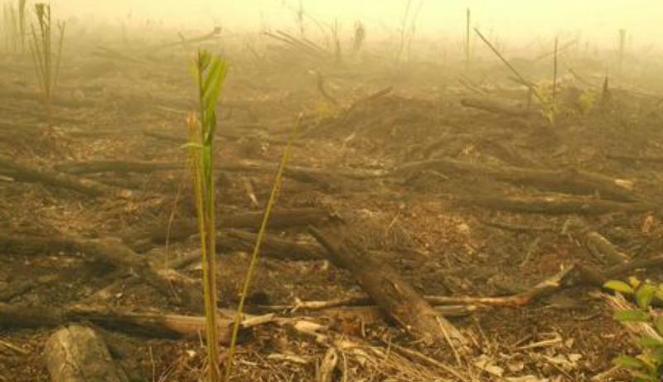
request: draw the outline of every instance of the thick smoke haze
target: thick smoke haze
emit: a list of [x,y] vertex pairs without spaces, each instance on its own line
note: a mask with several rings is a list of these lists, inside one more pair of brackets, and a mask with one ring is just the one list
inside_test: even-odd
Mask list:
[[[608,47],[616,43],[617,30],[623,28],[628,31],[630,42],[636,46],[644,46],[659,40],[662,31],[663,2],[659,0],[494,0],[490,1],[430,0],[411,0],[410,16],[417,14],[417,35],[435,38],[459,38],[464,31],[465,9],[471,7],[473,19],[471,24],[513,43],[527,43],[536,37],[549,38],[554,35],[577,37]],[[300,2],[296,0],[118,0],[60,0],[52,2],[61,14],[83,20],[118,22],[129,19],[135,22],[149,20],[175,27],[207,29],[215,25],[222,25],[228,30],[255,31],[263,28],[294,27]],[[301,4],[306,16],[306,25],[313,33],[319,24],[330,24],[337,20],[342,32],[349,33],[357,20],[361,20],[375,35],[396,33],[401,24],[408,0],[302,0]]]

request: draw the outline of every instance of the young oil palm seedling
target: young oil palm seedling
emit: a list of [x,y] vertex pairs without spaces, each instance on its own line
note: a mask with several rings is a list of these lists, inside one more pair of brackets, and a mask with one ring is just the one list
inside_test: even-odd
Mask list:
[[66,22],[56,22],[57,36],[57,43],[55,53],[53,50],[53,28],[51,16],[51,8],[49,4],[41,3],[35,4],[36,26],[33,24],[31,28],[31,52],[36,72],[37,78],[46,108],[49,115],[51,102],[54,90],[57,84],[59,73]]
[[256,270],[262,242],[268,226],[272,210],[277,201],[281,189],[284,172],[291,155],[292,145],[301,124],[302,116],[300,113],[297,123],[290,136],[275,175],[270,196],[265,207],[261,223],[256,240],[247,272],[244,280],[239,303],[236,314],[231,339],[231,343],[228,356],[225,377],[225,382],[229,381],[232,372],[233,360],[236,348],[236,343],[242,319],[245,301],[250,289]]
[[637,346],[640,352],[635,356],[621,355],[614,360],[615,364],[621,368],[626,369],[637,382],[655,382],[663,380],[663,314],[653,306],[663,304],[663,283],[657,284],[647,281],[641,281],[631,276],[628,281],[612,280],[606,283],[604,287],[631,298],[637,303],[637,309],[630,309],[628,304],[615,313],[614,318],[629,327],[633,333],[638,335]]
[[214,164],[214,141],[217,124],[216,115],[216,108],[228,69],[228,64],[224,60],[205,51],[199,51],[196,57],[194,65],[194,74],[197,82],[200,107],[197,118],[193,112],[188,119],[190,160],[191,161],[197,213],[202,252],[203,285],[206,322],[206,339],[208,354],[208,381],[215,382],[220,380],[217,318],[216,309],[218,300],[216,283],[215,216],[215,189],[213,172]]

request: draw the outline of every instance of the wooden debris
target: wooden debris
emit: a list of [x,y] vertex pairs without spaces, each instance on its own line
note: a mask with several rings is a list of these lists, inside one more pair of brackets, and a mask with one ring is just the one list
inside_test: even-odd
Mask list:
[[507,211],[521,213],[533,213],[557,215],[562,214],[595,215],[613,212],[625,212],[629,213],[644,212],[654,209],[653,205],[645,203],[624,203],[613,201],[592,198],[559,196],[519,197],[482,196],[468,197],[458,197],[457,200],[462,204],[474,205],[495,210]]
[[577,264],[576,266],[580,273],[580,277],[582,282],[601,288],[607,281],[624,276],[626,274],[637,269],[647,269],[663,267],[663,254],[649,258],[635,259],[625,263],[613,266],[605,270],[601,270],[593,266],[585,264]]
[[26,350],[10,342],[6,341],[0,339],[0,347],[6,348],[11,350],[16,353],[24,356],[29,354],[30,353]]
[[627,262],[630,258],[628,255],[622,252],[613,244],[601,234],[595,231],[585,233],[585,245],[594,256],[612,265],[623,264]]
[[79,175],[108,172],[129,173],[127,172],[142,173],[148,173],[158,171],[163,171],[181,169],[187,168],[186,163],[170,162],[127,161],[113,160],[101,160],[97,161],[72,162],[60,164],[56,166],[57,170],[70,174]]
[[[9,328],[34,328],[55,327],[71,323],[89,322],[111,330],[116,330],[130,334],[146,336],[154,338],[198,338],[200,334],[204,333],[206,325],[204,317],[162,313],[141,312],[134,312],[101,307],[77,305],[63,308],[50,307],[38,307],[22,305],[10,305],[0,303],[0,327]],[[220,317],[218,321],[221,344],[229,345],[231,339],[233,319],[229,317]],[[246,315],[241,328],[245,329],[269,323],[274,321],[274,316],[269,314],[262,316],[254,316]]]
[[[182,219],[174,221],[171,226],[167,221],[154,226],[141,229],[133,228],[123,235],[123,241],[136,250],[144,251],[158,244],[183,240],[198,232],[198,222],[194,219]],[[276,209],[271,214],[270,229],[282,229],[321,223],[327,220],[330,216],[328,212],[321,209],[308,208]],[[221,214],[218,219],[218,229],[236,228],[257,229],[263,216],[263,211],[225,215]],[[235,233],[236,239],[241,234]]]
[[449,322],[440,315],[390,266],[377,260],[369,255],[358,245],[353,243],[346,228],[339,226],[334,229],[330,229],[323,232],[311,227],[309,231],[320,243],[326,250],[332,262],[352,272],[355,278],[366,292],[384,312],[404,329],[416,338],[420,339],[427,343],[449,343],[452,349],[460,348],[464,351],[468,343],[464,336]]
[[115,364],[103,339],[89,327],[78,325],[70,325],[55,332],[46,343],[44,352],[46,363],[52,382],[128,382],[129,379],[122,368]]
[[462,106],[473,108],[492,113],[515,117],[529,117],[537,115],[537,113],[521,107],[510,105],[498,100],[483,98],[465,98],[460,101]]
[[[442,309],[441,312],[447,312],[449,316],[458,316],[468,314],[482,306],[507,307],[515,308],[524,306],[529,304],[553,293],[562,288],[569,275],[575,270],[575,264],[562,269],[560,272],[524,291],[510,296],[494,297],[448,296],[436,296],[426,295],[422,297],[426,302],[434,306],[448,306],[451,308],[447,310]],[[355,296],[353,297],[337,299],[325,301],[301,301],[294,305],[293,310],[322,310],[345,306],[369,305],[373,300],[368,296]],[[459,306],[465,306],[470,309],[460,309]]]
[[573,169],[548,170],[509,166],[488,166],[445,158],[436,159],[407,163],[392,171],[392,175],[397,176],[417,171],[428,170],[436,170],[446,174],[450,173],[481,177],[487,177],[523,186],[529,186],[544,190],[576,194],[593,195],[597,194],[606,199],[621,201],[635,201],[639,198],[633,193],[629,182],[599,174]]
[[330,347],[327,351],[321,363],[319,370],[318,382],[332,382],[334,379],[334,373],[337,367],[339,359],[338,353],[334,347]]
[[53,187],[69,189],[89,196],[96,197],[106,195],[112,195],[124,197],[130,196],[130,192],[125,190],[121,190],[87,179],[83,179],[59,172],[53,171],[48,169],[31,167],[26,165],[20,164],[7,157],[0,155],[0,174],[8,176],[17,181],[37,183],[41,183]]
[[180,36],[180,40],[170,43],[163,44],[154,48],[159,49],[170,48],[175,46],[182,45],[186,46],[192,44],[200,43],[212,40],[217,39],[221,32],[221,27],[214,27],[213,30],[206,34],[192,38],[184,39]]
[[[261,248],[261,256],[280,260],[299,261],[304,261],[319,260],[325,258],[323,254],[323,250],[319,245],[312,243],[299,242],[292,240],[284,239],[271,234],[265,234]],[[216,243],[217,254],[221,255],[228,252],[239,251],[249,252],[253,249],[258,235],[250,232],[235,230],[225,230],[218,233]],[[201,258],[199,253],[192,253],[192,254],[175,259],[169,262],[168,266],[173,269],[181,269],[192,263],[198,262]]]
[[81,253],[91,259],[110,264],[119,269],[132,274],[153,287],[166,297],[193,309],[199,309],[202,297],[196,292],[188,288],[184,288],[179,295],[173,295],[173,278],[169,274],[161,272],[153,267],[145,257],[140,256],[118,239],[108,238],[92,240],[65,236],[56,237],[52,236],[47,238],[30,236],[10,236],[0,235],[0,249],[5,253],[12,253],[26,255],[39,255],[49,253],[66,252],[72,254]]
[[[185,163],[164,162],[128,161],[92,161],[63,163],[56,166],[60,171],[65,171],[60,175],[71,180],[75,184],[93,181],[75,178],[66,174],[75,174],[79,175],[96,173],[111,172],[125,173],[130,172],[147,173],[170,170],[183,170],[187,168]],[[367,169],[326,169],[295,166],[289,166],[285,171],[285,176],[307,183],[320,183],[327,184],[327,179],[338,177],[359,180],[386,177],[386,171]],[[222,172],[270,173],[276,172],[276,164],[258,161],[244,160],[235,162],[221,162],[215,169]],[[1,167],[3,164],[0,157],[0,174],[4,174]],[[12,176],[13,172],[9,172],[5,175]]]

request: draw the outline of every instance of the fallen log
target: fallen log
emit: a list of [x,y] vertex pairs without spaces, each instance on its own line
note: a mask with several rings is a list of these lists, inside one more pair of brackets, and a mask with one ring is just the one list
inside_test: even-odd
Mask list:
[[629,272],[638,269],[645,269],[663,267],[663,255],[648,258],[631,260],[631,261],[621,264],[613,266],[605,270],[601,270],[593,266],[585,264],[578,264],[577,267],[580,272],[581,277],[581,281],[593,286],[601,288],[608,281],[625,276]]
[[123,369],[115,364],[103,339],[91,328],[79,325],[70,325],[57,331],[48,338],[44,351],[46,363],[52,382],[128,382],[129,379]]
[[221,32],[221,27],[214,27],[214,29],[208,33],[200,36],[189,38],[183,38],[180,34],[180,40],[178,41],[162,44],[154,47],[154,49],[158,49],[169,48],[180,45],[186,46],[190,44],[195,44],[204,42],[209,40],[213,40],[218,38]]
[[[123,241],[136,250],[143,251],[152,247],[157,244],[180,241],[198,233],[198,223],[196,219],[178,219],[170,227],[167,221],[156,226],[143,229],[132,229],[123,235]],[[281,229],[322,223],[330,217],[329,213],[320,209],[303,208],[299,209],[275,209],[272,213],[270,223],[270,229]],[[219,215],[217,229],[238,228],[257,229],[263,217],[263,211],[258,212],[251,212],[228,215]]]
[[[0,86],[0,99],[9,99],[16,101],[41,102],[41,95],[35,92],[12,89],[5,86]],[[82,108],[93,107],[95,106],[95,102],[91,100],[86,100],[71,98],[64,98],[66,97],[56,95],[51,101],[52,106],[59,106],[69,108]]]
[[189,288],[183,288],[177,296],[174,295],[173,280],[169,275],[154,268],[148,261],[146,257],[140,256],[118,239],[110,238],[94,240],[63,236],[58,237],[52,236],[46,238],[33,236],[0,235],[0,252],[9,254],[36,255],[64,252],[73,254],[80,253],[86,255],[93,260],[109,264],[116,268],[130,273],[142,280],[175,303],[182,304],[191,309],[197,310],[201,307],[202,297],[195,291]]
[[[263,238],[260,255],[265,257],[282,260],[295,261],[304,261],[317,260],[325,258],[321,247],[315,244],[283,239],[267,233]],[[216,243],[217,254],[225,253],[235,251],[242,251],[249,252],[253,250],[257,239],[257,234],[249,232],[236,230],[223,231],[218,233]],[[168,263],[168,267],[174,269],[180,269],[188,265],[201,260],[201,256],[198,252],[172,260]]]
[[[148,336],[154,338],[197,338],[205,332],[206,324],[205,317],[155,313],[139,313],[99,307],[77,306],[62,308],[49,306],[39,307],[19,305],[0,304],[0,327],[7,328],[34,328],[55,327],[72,323],[78,323],[89,322],[111,330],[115,330],[134,335]],[[221,317],[217,320],[219,328],[220,342],[226,345],[230,343],[233,321],[229,318]],[[258,323],[265,323],[264,319],[256,321],[256,317],[249,317],[242,324],[243,329],[254,326]]]
[[[63,163],[56,166],[58,170],[68,174],[74,174],[78,175],[109,172],[116,172],[120,173],[133,172],[145,173],[170,170],[187,170],[187,163],[167,162],[133,161],[104,160],[102,161],[90,161]],[[325,179],[331,177],[341,177],[359,180],[384,177],[387,173],[381,170],[359,169],[326,169],[295,166],[289,166],[285,171],[285,175],[304,182],[319,182],[326,183]],[[239,172],[272,173],[276,172],[276,164],[259,161],[244,160],[233,163],[224,162],[215,167],[217,171],[228,172]]]
[[441,158],[403,164],[392,171],[392,175],[399,176],[413,172],[425,170],[436,170],[446,174],[451,173],[482,177],[487,177],[519,185],[530,186],[544,190],[576,194],[593,195],[598,194],[603,198],[621,201],[634,201],[638,199],[632,192],[631,182],[624,180],[575,169],[545,170],[510,166],[498,167],[465,162],[445,158]]
[[126,190],[121,190],[87,179],[83,179],[59,172],[53,171],[48,169],[31,167],[18,163],[4,156],[0,156],[0,174],[11,177],[15,180],[24,182],[41,183],[50,186],[68,189],[90,196],[96,197],[104,195],[115,195],[123,197],[130,196],[130,192]]
[[616,212],[635,213],[648,211],[654,209],[654,206],[646,203],[626,203],[592,198],[580,197],[552,196],[522,197],[492,196],[477,196],[473,197],[458,197],[457,201],[462,204],[469,205],[473,205],[496,210],[506,211],[520,213],[529,213],[550,214],[554,215],[561,214],[595,215]]
[[380,262],[372,257],[351,239],[346,228],[340,225],[324,232],[310,226],[309,231],[325,249],[330,259],[334,264],[350,271],[364,290],[386,315],[391,318],[400,326],[414,337],[430,344],[436,344],[448,343],[456,355],[459,347],[463,353],[468,345],[467,339],[448,321],[439,314],[392,268],[384,262]]
[[[279,145],[284,145],[288,144],[288,140],[283,138],[278,138],[263,134],[253,133],[246,131],[250,129],[257,130],[263,130],[268,128],[266,126],[258,125],[242,125],[234,126],[231,130],[225,125],[225,130],[216,132],[217,140],[221,141],[224,139],[237,140],[246,140]],[[178,144],[182,144],[186,143],[187,136],[180,136],[154,131],[145,131],[141,134],[145,136]],[[292,142],[292,146],[302,146],[301,142]]]
[[[557,291],[563,287],[564,283],[575,270],[575,266],[573,265],[568,267],[564,267],[560,272],[538,283],[532,287],[519,293],[507,296],[489,297],[459,296],[440,296],[426,295],[422,298],[441,312],[448,312],[450,316],[464,314],[474,311],[481,307],[500,307],[515,308],[528,305]],[[351,297],[325,301],[300,301],[293,306],[289,307],[285,307],[294,311],[298,310],[321,311],[347,306],[362,306],[371,304],[372,300],[370,296],[355,296]],[[436,307],[450,307],[450,310],[439,309]],[[459,309],[463,306],[470,308],[468,310]]]
[[98,161],[92,161],[74,162],[59,164],[54,167],[58,170],[70,174],[81,175],[86,174],[108,172],[129,173],[127,172],[144,173],[149,173],[149,172],[187,169],[187,163],[167,162],[135,161],[105,160]]
[[630,257],[626,254],[622,252],[612,243],[602,235],[595,231],[586,232],[584,243],[590,253],[603,261],[613,265],[626,263]]
[[54,285],[62,281],[63,277],[59,275],[47,275],[45,276],[23,280],[17,280],[7,286],[4,290],[0,290],[0,302],[7,302],[14,298],[25,294],[38,287]]
[[[381,170],[363,169],[326,169],[296,166],[289,165],[285,170],[285,175],[302,181],[315,182],[321,177],[341,177],[359,180],[379,178],[385,177],[387,173]],[[257,172],[275,172],[277,165],[276,163],[269,163],[245,160],[234,163],[223,163],[217,166],[219,170],[226,171]]]
[[[317,260],[325,258],[322,248],[316,243],[301,242],[292,240],[284,239],[271,234],[266,234],[261,245],[261,256],[284,260],[292,260],[296,261],[307,260]],[[217,250],[221,251],[237,250],[252,251],[257,239],[257,234],[249,232],[237,230],[228,230],[225,232],[220,232],[217,241]]]
[[461,105],[465,107],[475,108],[487,112],[515,117],[530,117],[538,114],[530,110],[507,104],[496,100],[473,98],[465,98],[460,101]]

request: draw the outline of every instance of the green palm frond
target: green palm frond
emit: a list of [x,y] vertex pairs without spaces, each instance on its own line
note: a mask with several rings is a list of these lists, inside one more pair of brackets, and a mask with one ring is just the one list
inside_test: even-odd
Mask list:
[[228,70],[228,63],[218,56],[212,56],[208,51],[199,51],[194,64],[193,71],[197,83],[200,107],[198,119],[195,115],[190,116],[188,121],[190,141],[186,146],[189,150],[193,179],[202,250],[203,280],[206,322],[206,334],[208,353],[208,378],[210,382],[216,382],[220,380],[220,372],[217,365],[219,357],[217,324],[216,311],[218,298],[216,284],[216,259],[215,188],[213,172],[214,168],[214,138],[217,125],[216,114],[216,108]]

